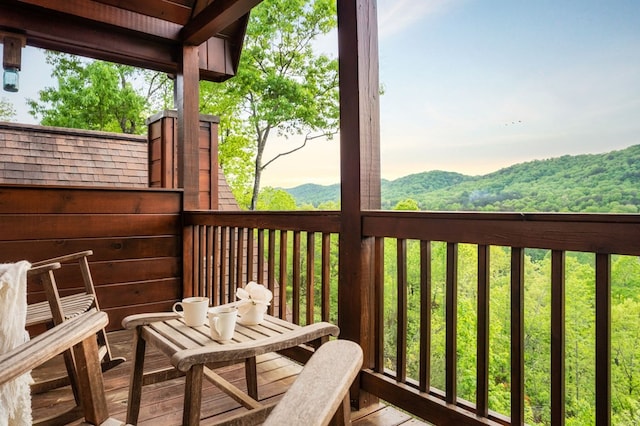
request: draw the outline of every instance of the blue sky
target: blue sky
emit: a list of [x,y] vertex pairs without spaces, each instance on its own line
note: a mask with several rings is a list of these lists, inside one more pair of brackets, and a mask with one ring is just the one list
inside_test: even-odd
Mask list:
[[[599,153],[640,144],[640,0],[573,0],[567,1],[527,0],[378,0],[380,63],[380,81],[385,90],[381,100],[381,139],[382,177],[389,179],[429,170],[449,170],[472,175],[488,173],[519,162],[554,157],[566,154]],[[263,185],[290,187],[304,183],[330,184],[339,182],[339,141],[316,141],[302,151],[274,162],[263,174]],[[52,84],[42,54],[30,48],[24,50],[20,94],[14,95],[4,92],[0,95],[14,103],[22,122],[34,122],[22,104],[25,97],[37,98],[37,90]],[[267,158],[296,144],[299,140],[292,138],[268,149]],[[324,50],[335,55],[337,39],[333,35],[320,43]]]

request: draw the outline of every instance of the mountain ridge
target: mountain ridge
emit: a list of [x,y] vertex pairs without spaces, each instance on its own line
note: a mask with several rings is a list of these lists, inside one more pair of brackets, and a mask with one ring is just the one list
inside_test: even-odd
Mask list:
[[[517,211],[638,213],[640,209],[640,145],[633,145],[627,148],[599,154],[566,155],[540,160],[533,160],[512,165],[487,174],[474,176],[453,172],[434,170],[411,174],[393,180],[381,179],[382,209],[392,209],[399,203],[409,199],[415,201],[420,210],[449,211],[453,210],[474,211]],[[340,203],[339,184],[321,185],[309,183],[290,188],[280,188],[294,197],[298,205],[310,205],[317,209],[328,203]]]

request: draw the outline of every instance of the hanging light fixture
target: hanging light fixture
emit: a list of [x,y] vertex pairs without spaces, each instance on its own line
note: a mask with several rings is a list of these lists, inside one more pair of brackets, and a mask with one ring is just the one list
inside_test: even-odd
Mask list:
[[10,92],[17,92],[19,89],[19,72],[21,68],[21,52],[26,43],[26,39],[24,36],[10,33],[0,33],[3,44],[3,90]]

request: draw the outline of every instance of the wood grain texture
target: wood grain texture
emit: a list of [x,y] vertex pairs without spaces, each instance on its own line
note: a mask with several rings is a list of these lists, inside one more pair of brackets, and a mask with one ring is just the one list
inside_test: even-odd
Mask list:
[[327,425],[348,394],[349,388],[360,370],[363,359],[362,350],[356,343],[345,340],[335,340],[322,345],[314,354],[304,368],[294,383],[263,424],[268,425]]
[[[148,311],[145,305],[172,303],[181,297],[181,279],[182,228],[180,219],[182,192],[174,190],[124,190],[118,189],[0,185],[0,260],[7,261],[28,260],[33,262],[91,249],[95,253],[88,259],[100,308],[113,316],[109,329],[119,328],[121,317],[117,313],[126,310],[128,314]],[[85,287],[79,264],[68,264],[56,272],[56,282],[60,297],[66,297]],[[42,285],[30,279],[28,286],[28,303],[42,302],[46,299]],[[131,299],[123,298],[122,294],[128,294]]]

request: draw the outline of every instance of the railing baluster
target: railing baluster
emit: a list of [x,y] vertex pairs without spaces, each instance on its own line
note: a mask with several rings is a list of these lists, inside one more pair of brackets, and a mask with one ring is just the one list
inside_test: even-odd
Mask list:
[[[276,229],[269,229],[268,236],[268,264],[267,279],[267,283],[266,287],[275,295],[275,251]],[[271,303],[268,308],[268,314],[273,315],[275,311],[274,303]]]
[[376,372],[381,373],[384,371],[384,238],[376,236],[374,246],[374,265],[375,269],[374,274],[374,304],[375,308],[374,313],[374,332],[375,334],[374,339],[375,351],[374,368]]
[[183,297],[189,297],[194,295],[193,268],[193,258],[195,255],[193,248],[194,240],[194,235],[196,226],[186,227],[183,232],[183,244],[185,248],[184,250],[182,269],[183,267]]
[[243,281],[243,274],[244,266],[247,260],[245,254],[244,244],[245,236],[245,228],[239,227],[237,230],[237,240],[236,263],[237,264],[236,271],[236,283],[238,287],[242,287],[247,283]]
[[212,271],[213,275],[212,286],[212,298],[211,302],[213,305],[217,305],[221,303],[220,289],[222,281],[221,276],[219,272],[219,266],[221,262],[221,256],[222,248],[220,242],[220,237],[221,231],[219,226],[213,226],[213,233],[212,238],[214,258],[212,264]]
[[407,294],[408,290],[407,279],[407,241],[404,239],[397,239],[397,256],[396,260],[397,266],[397,310],[396,314],[397,318],[396,347],[396,380],[402,383],[406,381],[406,357],[407,335]]
[[490,248],[486,245],[478,245],[478,274],[477,317],[477,370],[476,411],[477,415],[484,417],[488,416],[489,356],[489,332],[490,310],[489,302],[490,298]]
[[205,255],[206,275],[204,289],[205,287],[205,295],[210,298],[210,302],[215,301],[212,297],[213,293],[213,259],[214,255],[213,248],[213,226],[208,225],[206,228],[206,248]]
[[331,235],[328,233],[322,233],[322,251],[321,270],[322,268],[321,277],[321,321],[330,321],[330,288],[331,270],[330,265],[331,257]]
[[524,424],[524,249],[513,247],[511,258],[511,425],[517,425]]
[[235,271],[236,267],[236,232],[237,228],[233,227],[229,227],[229,232],[228,266],[228,302],[231,302],[235,300],[235,291],[237,287],[237,284],[235,280],[236,275]]
[[204,279],[203,274],[205,266],[203,265],[204,260],[202,254],[205,247],[205,226],[198,226],[197,233],[197,243],[195,249],[197,250],[194,259],[196,260],[197,268],[194,275],[195,283],[195,290],[198,296],[205,296],[203,285],[203,281]]
[[446,366],[445,371],[445,401],[451,404],[455,404],[457,399],[457,287],[458,247],[457,243],[447,243],[447,257],[446,266],[447,270],[446,279],[446,323],[445,362]]
[[611,424],[611,255],[597,253],[596,258],[596,300],[595,304],[596,330],[595,342],[596,350],[595,372],[596,386],[596,403],[595,412],[596,426],[607,426]]
[[229,237],[228,235],[229,231],[229,227],[225,226],[221,227],[220,250],[220,303],[223,304],[227,302],[227,295],[226,291],[227,285],[226,286],[228,273],[227,268],[228,243]]
[[314,299],[315,277],[315,233],[309,231],[307,234],[307,252],[306,257],[307,261],[306,270],[306,324],[310,324],[314,323]]
[[558,250],[552,250],[551,281],[551,394],[551,423],[554,425],[563,426],[565,423],[565,339],[566,335],[565,324],[565,252]]
[[247,283],[254,280],[254,272],[255,258],[254,254],[255,254],[254,248],[255,240],[255,229],[249,229],[247,233],[247,272],[246,281]]
[[431,263],[432,259],[431,250],[431,242],[422,240],[420,243],[420,343],[419,388],[421,392],[428,392],[430,388],[430,374],[431,368],[430,364],[431,358],[431,304],[432,291],[431,280]]
[[287,285],[288,281],[287,270],[288,238],[288,231],[284,230],[280,230],[280,250],[279,285],[279,314],[281,319],[287,319]]
[[258,240],[257,244],[258,246],[257,261],[257,280],[259,284],[264,284],[264,262],[265,258],[264,247],[264,229],[258,229],[258,237],[257,235]]
[[300,324],[300,292],[301,270],[301,238],[300,231],[294,231],[293,252],[293,263],[292,267],[293,273],[292,292],[293,298],[292,302],[293,306],[293,324]]

